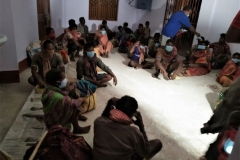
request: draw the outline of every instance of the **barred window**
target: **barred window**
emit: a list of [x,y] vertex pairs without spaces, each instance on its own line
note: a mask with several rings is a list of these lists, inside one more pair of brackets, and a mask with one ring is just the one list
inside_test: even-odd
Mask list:
[[115,21],[117,20],[118,12],[118,0],[89,0],[89,20],[104,20]]

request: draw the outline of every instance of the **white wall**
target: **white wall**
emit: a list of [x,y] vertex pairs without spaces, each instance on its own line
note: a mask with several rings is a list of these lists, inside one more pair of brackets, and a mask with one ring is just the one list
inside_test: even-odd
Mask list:
[[[203,0],[200,13],[198,22],[197,31],[199,32],[207,39],[211,42],[215,42],[218,41],[221,33],[226,33],[233,19],[237,13],[240,9],[240,1],[238,0],[231,0],[231,2],[228,1],[230,0],[210,0],[212,1],[207,0]],[[240,45],[238,44],[229,44],[231,49],[232,53],[236,52],[240,52]]]
[[136,13],[136,19],[135,23],[133,27],[133,30],[137,29],[139,23],[142,23],[145,27],[145,22],[148,21],[150,22],[151,34],[152,36],[157,32],[161,33],[164,19],[165,12],[166,6],[166,0],[153,0],[152,3],[152,7],[151,11],[143,10],[139,9],[135,9]]
[[8,41],[2,46],[0,48],[1,48],[0,53],[0,71],[18,70],[17,56],[16,51],[15,37],[14,28],[13,18],[11,1],[9,0],[2,0],[0,1],[1,5],[0,12],[1,21],[0,30],[0,34],[3,34],[7,36],[8,37]]
[[[66,0],[51,0],[50,6],[51,6],[51,25],[55,30],[57,35],[61,34],[62,33],[64,28],[68,27],[68,20],[71,19],[75,19],[75,20],[78,25],[79,21],[80,16],[81,17],[85,17],[86,22],[86,26],[87,24],[89,28],[89,31],[93,33],[96,31],[97,27],[102,21],[94,20],[89,20],[88,18],[89,1],[85,0],[70,0],[72,1]],[[123,25],[124,22],[128,22],[130,28],[131,27],[132,27],[135,21],[135,8],[129,6],[126,0],[119,0],[118,20],[116,21],[108,21],[108,25],[110,29],[114,29],[112,30],[117,31],[117,26],[122,25]]]
[[22,1],[10,0],[1,0],[0,13],[1,21],[0,30],[0,34],[4,34],[8,37],[8,41],[2,46],[0,52],[0,71],[18,70],[19,68],[17,63],[21,61],[26,58],[26,47],[31,41],[39,39],[38,36],[37,10],[36,4],[36,0],[26,0]]
[[17,52],[17,56],[18,62],[19,62],[26,58],[26,49],[27,45],[31,42],[39,39],[38,32],[38,26],[37,11],[37,7],[36,0],[21,0],[23,1],[17,0],[12,0],[12,7],[13,19],[14,27],[15,37]]

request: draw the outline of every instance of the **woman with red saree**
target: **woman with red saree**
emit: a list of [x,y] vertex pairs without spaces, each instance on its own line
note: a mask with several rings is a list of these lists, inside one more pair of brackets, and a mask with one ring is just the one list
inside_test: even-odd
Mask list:
[[209,49],[208,44],[209,46],[209,41],[203,41],[202,43],[198,45],[197,49],[193,51],[193,53],[190,59],[190,63],[188,67],[184,70],[183,75],[188,77],[189,76],[198,76],[208,74],[211,70],[211,54],[212,54]]
[[223,87],[229,87],[240,75],[240,53],[234,53],[231,60],[229,60],[218,75],[216,81],[220,83]]

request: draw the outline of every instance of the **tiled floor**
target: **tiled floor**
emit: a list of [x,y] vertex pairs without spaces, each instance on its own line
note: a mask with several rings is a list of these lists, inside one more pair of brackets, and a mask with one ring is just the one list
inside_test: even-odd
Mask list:
[[[151,78],[151,74],[155,70],[144,70],[140,69],[136,70],[127,66],[126,65],[129,60],[126,55],[117,53],[115,48],[109,58],[110,59],[103,59],[104,63],[109,66],[116,75],[118,79],[118,85],[114,86],[112,82],[108,83],[108,87],[97,89],[97,109],[86,114],[88,118],[87,122],[79,122],[82,127],[89,124],[93,125],[93,121],[100,115],[106,105],[106,103],[112,96],[119,97],[125,95],[129,95],[135,97],[139,104],[139,109],[142,113],[147,132],[149,139],[158,138],[163,142],[163,150],[153,158],[156,160],[194,160],[203,155],[208,146],[214,139],[217,135],[201,135],[199,130],[202,126],[210,117],[217,98],[218,92],[222,89],[215,81],[215,71],[207,75],[198,77],[182,77],[179,79],[172,81],[165,81],[160,75],[160,80]],[[18,84],[0,84],[1,90],[0,125],[5,127],[0,129],[1,139],[4,136],[14,120],[17,114],[26,100],[32,89],[26,82],[27,77],[30,75],[30,71],[26,70],[21,76],[22,83]],[[75,64],[70,64],[67,70],[67,75],[76,76],[75,69]],[[90,133],[83,136],[91,146],[92,145],[93,139],[93,129],[91,129]],[[212,85],[217,85],[216,89],[210,87]]]

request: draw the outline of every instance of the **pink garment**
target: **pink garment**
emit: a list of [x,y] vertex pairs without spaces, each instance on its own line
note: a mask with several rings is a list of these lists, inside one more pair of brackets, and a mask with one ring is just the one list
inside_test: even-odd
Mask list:
[[113,47],[112,43],[109,41],[108,40],[107,34],[103,34],[105,35],[101,34],[98,30],[96,33],[97,38],[98,37],[99,41],[99,45],[98,48],[99,46],[99,51],[100,53],[107,52],[109,53],[110,51]]
[[117,109],[112,109],[110,112],[109,120],[110,119],[113,121],[128,125],[129,125],[133,123],[132,119],[127,116],[126,114],[121,111]]
[[68,47],[68,44],[69,40],[73,38],[73,34],[72,36],[71,32],[66,32],[63,37],[62,42],[62,46],[64,47]]
[[79,35],[77,31],[78,30],[74,30],[70,31],[69,28],[65,28],[64,31],[64,33],[67,33],[68,32],[72,34],[73,36],[73,40],[74,38],[77,42],[78,40]]

